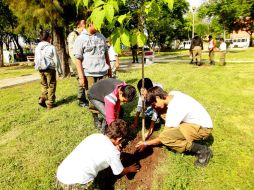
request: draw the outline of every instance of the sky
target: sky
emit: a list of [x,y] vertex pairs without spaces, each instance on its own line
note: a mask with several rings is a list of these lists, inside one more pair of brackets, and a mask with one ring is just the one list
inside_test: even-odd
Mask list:
[[193,6],[195,6],[197,7],[201,5],[204,0],[187,0],[190,4],[191,8]]

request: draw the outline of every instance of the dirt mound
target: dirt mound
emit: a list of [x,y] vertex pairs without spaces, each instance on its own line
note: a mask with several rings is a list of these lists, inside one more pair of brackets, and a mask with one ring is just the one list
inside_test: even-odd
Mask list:
[[[152,182],[151,177],[158,163],[158,161],[162,155],[161,151],[159,147],[148,147],[142,152],[137,152],[135,146],[141,139],[138,135],[137,137],[128,144],[123,150],[121,156],[122,162],[124,166],[129,166],[137,162],[140,166],[139,172],[130,174],[126,176],[114,176],[110,168],[107,170],[102,172],[101,176],[104,176],[100,180],[100,189],[107,190],[119,189],[124,190],[124,189],[129,190],[134,190],[139,188],[142,189],[147,190],[151,189]],[[102,180],[104,184],[101,184]]]

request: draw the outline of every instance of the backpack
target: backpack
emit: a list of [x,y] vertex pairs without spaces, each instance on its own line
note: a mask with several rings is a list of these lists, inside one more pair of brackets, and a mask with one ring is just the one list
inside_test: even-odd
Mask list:
[[49,67],[50,63],[50,62],[47,61],[45,57],[45,48],[49,45],[47,45],[45,46],[39,50],[39,51],[35,60],[35,69],[38,70],[45,70]]

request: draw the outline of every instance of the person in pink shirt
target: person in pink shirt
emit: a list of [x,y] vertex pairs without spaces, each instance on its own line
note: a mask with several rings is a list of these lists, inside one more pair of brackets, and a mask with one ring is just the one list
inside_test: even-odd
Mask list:
[[120,105],[121,101],[122,103],[131,102],[136,96],[136,88],[131,85],[129,85],[125,84],[125,82],[111,78],[107,79],[105,79],[98,82],[92,86],[88,92],[88,98],[90,101],[100,113],[103,117],[102,121],[100,121],[97,113],[93,113],[94,123],[95,127],[99,128],[104,132],[106,126],[108,125],[117,119],[118,119],[122,118],[123,114],[123,110]]

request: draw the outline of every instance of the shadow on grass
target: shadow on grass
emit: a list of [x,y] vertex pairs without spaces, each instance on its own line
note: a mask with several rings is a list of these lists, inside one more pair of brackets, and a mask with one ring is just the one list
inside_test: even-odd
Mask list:
[[70,103],[76,100],[77,98],[77,96],[75,95],[71,95],[73,96],[70,96],[66,98],[64,98],[56,102],[56,105],[59,106],[61,105]]

